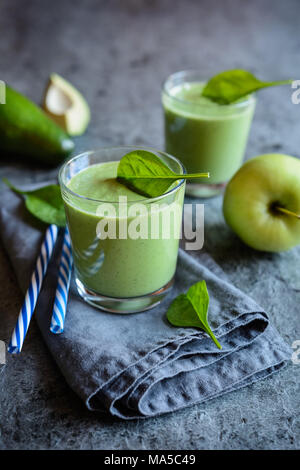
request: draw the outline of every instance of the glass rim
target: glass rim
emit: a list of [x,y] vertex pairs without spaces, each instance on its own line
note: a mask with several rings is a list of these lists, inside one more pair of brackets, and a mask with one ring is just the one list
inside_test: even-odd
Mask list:
[[[162,92],[166,94],[169,98],[178,102],[182,104],[189,105],[191,104],[191,101],[186,100],[182,98],[179,98],[173,95],[168,91],[167,86],[168,82],[169,82],[175,78],[182,78],[188,74],[192,75],[192,74],[201,76],[201,71],[194,69],[189,69],[185,70],[181,70],[171,74],[162,82]],[[234,108],[245,107],[252,102],[255,102],[255,93],[251,93],[246,99],[228,104],[218,105],[227,108]],[[193,105],[198,107],[203,108],[207,107],[209,105],[202,103],[192,103]],[[219,104],[212,102],[215,104]]]
[[[121,150],[125,149],[134,150],[146,150],[162,154],[179,164],[182,171],[182,174],[186,174],[186,170],[184,166],[181,161],[177,158],[163,151],[156,149],[152,147],[148,147],[129,145],[124,145],[120,146],[115,146],[101,147],[97,149],[93,150],[85,151],[65,161],[62,165],[59,170],[58,177],[58,181],[61,188],[74,197],[79,198],[79,199],[96,203],[105,203],[116,204],[120,205],[125,204],[143,203],[149,204],[156,201],[164,198],[174,192],[178,190],[184,183],[186,179],[180,179],[178,183],[175,187],[166,192],[161,195],[152,198],[144,197],[144,199],[140,199],[132,201],[123,202],[110,200],[104,200],[92,198],[81,195],[73,191],[64,183],[63,178],[63,173],[67,166],[81,157],[94,154],[98,152],[105,151]],[[110,161],[116,161],[115,159]]]

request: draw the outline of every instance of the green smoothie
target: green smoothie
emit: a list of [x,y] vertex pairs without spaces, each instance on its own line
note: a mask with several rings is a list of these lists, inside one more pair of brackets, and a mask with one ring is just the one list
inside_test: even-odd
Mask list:
[[[162,201],[154,203],[127,188],[116,180],[118,162],[106,162],[91,165],[75,174],[67,184],[67,188],[74,192],[77,196],[71,194],[64,195],[64,199],[68,225],[71,238],[76,275],[80,282],[88,289],[100,295],[118,298],[130,298],[145,295],[159,290],[172,279],[176,266],[181,223],[181,216],[184,193],[184,184],[164,197]],[[128,227],[136,220],[134,216],[124,212],[138,203],[146,209],[138,213],[140,223],[147,228],[147,238],[129,238],[129,229],[120,236],[120,226],[124,227],[125,221]],[[156,233],[155,238],[151,238],[151,209],[158,219],[163,220],[169,217],[172,222],[169,238],[164,239],[161,230]],[[104,220],[109,223],[115,223],[115,238],[99,239],[99,227],[97,232],[98,223]],[[127,210],[119,201],[119,196],[128,198]],[[173,212],[172,203],[179,204],[181,211]],[[104,213],[105,203],[109,203],[110,213]]]
[[183,82],[163,90],[162,100],[165,116],[165,144],[167,152],[181,159],[188,172],[206,171],[210,172],[210,178],[205,184],[213,185],[227,182],[241,165],[243,158],[255,106],[255,99],[251,96],[244,100],[231,105],[220,105],[201,95],[204,83],[200,82],[187,82]]

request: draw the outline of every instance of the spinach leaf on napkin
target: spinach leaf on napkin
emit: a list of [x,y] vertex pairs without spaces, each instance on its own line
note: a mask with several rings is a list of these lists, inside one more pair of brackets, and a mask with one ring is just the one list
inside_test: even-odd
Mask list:
[[54,224],[62,227],[65,226],[66,222],[64,207],[59,185],[54,184],[42,187],[35,190],[27,191],[23,191],[13,186],[6,178],[2,178],[6,185],[15,192],[24,196],[25,200],[25,205],[28,211],[34,216],[45,223],[50,224]]
[[188,327],[195,327],[204,330],[211,338],[219,349],[223,349],[213,333],[208,323],[207,314],[208,314],[209,296],[205,280],[198,282],[190,287],[186,294],[179,295],[171,304],[167,312],[167,318],[170,323],[175,326]]

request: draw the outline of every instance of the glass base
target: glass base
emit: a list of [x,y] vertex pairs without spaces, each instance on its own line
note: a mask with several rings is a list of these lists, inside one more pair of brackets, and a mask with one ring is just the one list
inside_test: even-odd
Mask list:
[[220,195],[224,191],[226,184],[227,183],[211,184],[210,184],[187,183],[186,188],[186,193],[187,195],[192,197],[207,198],[214,197]]
[[88,303],[97,308],[108,312],[122,314],[126,314],[142,312],[150,309],[160,304],[172,288],[174,281],[174,276],[168,283],[158,290],[149,294],[141,296],[129,298],[123,298],[107,297],[86,288],[78,278],[76,278],[76,284],[79,295]]

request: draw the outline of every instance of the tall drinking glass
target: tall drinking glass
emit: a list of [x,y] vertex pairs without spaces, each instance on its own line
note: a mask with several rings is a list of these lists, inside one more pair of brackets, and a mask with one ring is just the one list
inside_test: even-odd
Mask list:
[[118,161],[126,154],[134,150],[148,150],[153,152],[177,174],[182,174],[186,171],[180,161],[172,156],[157,150],[133,147],[115,147],[86,152],[67,161],[60,170],[59,178],[71,240],[74,260],[76,283],[79,294],[86,301],[102,309],[113,312],[122,313],[141,311],[152,307],[160,302],[171,288],[176,267],[180,234],[185,184],[183,178],[176,181],[165,194],[154,198],[146,198],[131,191],[116,180]]
[[195,71],[182,71],[172,75],[163,83],[162,102],[164,110],[165,144],[166,151],[180,159],[185,166],[188,173],[199,172],[209,172],[211,177],[207,180],[194,180],[188,183],[186,190],[187,194],[197,197],[208,197],[220,194],[227,183],[242,164],[250,128],[255,108],[255,97],[250,95],[230,105],[220,105],[202,96],[201,93],[206,81],[200,73]]

